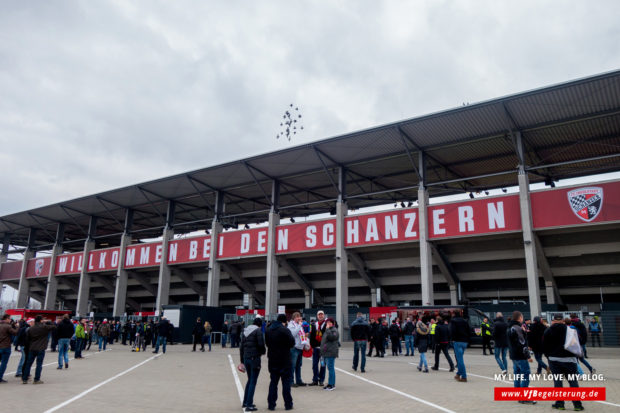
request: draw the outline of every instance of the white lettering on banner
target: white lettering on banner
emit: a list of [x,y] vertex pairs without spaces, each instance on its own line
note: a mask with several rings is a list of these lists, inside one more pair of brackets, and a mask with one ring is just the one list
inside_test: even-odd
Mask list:
[[74,268],[75,256],[72,256],[71,259],[71,270],[72,272]]
[[155,263],[161,263],[162,257],[162,251],[163,247],[161,244],[156,246],[155,261]]
[[474,232],[473,209],[471,206],[462,206],[458,208],[459,226],[459,232]]
[[288,228],[283,228],[285,229],[279,229],[278,232],[278,251],[284,251],[288,250],[288,238],[289,232]]
[[203,244],[203,257],[204,259],[209,258],[210,248],[210,238],[205,238]]
[[99,269],[105,268],[105,259],[107,255],[107,252],[102,252],[100,255],[99,265]]
[[240,253],[245,253],[249,252],[250,248],[250,234],[246,233],[241,233],[241,238]]
[[358,220],[354,220],[353,219],[347,221],[347,242],[348,244],[357,243],[359,242],[359,222]]
[[496,203],[489,203],[487,206],[488,211],[489,229],[505,228],[505,221],[504,210],[503,205],[505,204],[501,201]]
[[198,242],[194,240],[190,242],[189,253],[189,259],[192,260],[196,259],[198,252]]
[[116,250],[112,252],[111,257],[111,266],[113,267],[117,267],[118,265],[119,256],[119,252],[120,251]]
[[434,210],[433,211],[433,231],[435,235],[443,234],[447,233],[446,232],[445,228],[441,228],[440,225],[444,223],[445,219],[439,217],[444,215],[445,211],[444,209],[436,209]]
[[77,270],[80,271],[82,271],[83,267],[83,254],[80,254],[78,257],[78,266]]
[[265,246],[266,238],[266,231],[261,231],[259,232],[258,233],[258,241],[257,250],[258,252],[262,252],[266,251],[266,244]]
[[148,264],[150,250],[150,246],[146,246],[148,247],[142,247],[140,250],[140,264]]
[[413,229],[417,215],[417,213],[416,212],[412,212],[404,215],[404,217],[408,219],[407,227],[406,228],[405,233],[405,237],[409,238],[410,237],[415,237],[417,236],[417,232],[412,230]]
[[377,225],[376,218],[369,218],[367,222],[366,234],[365,241],[367,242],[372,240],[377,241],[379,241],[379,238]]
[[326,246],[331,246],[334,242],[334,224],[332,223],[325,223],[323,227],[323,245]]
[[59,262],[58,267],[59,271],[57,272],[61,273],[64,273],[66,270],[67,261],[68,261],[67,257],[62,257],[58,260]]
[[177,260],[178,243],[170,243],[169,246],[169,253],[168,260],[169,262],[173,262]]
[[92,270],[94,269],[93,264],[93,256],[89,254],[88,266],[88,270]]
[[126,252],[126,256],[125,265],[126,266],[134,265],[135,259],[135,255],[136,249],[134,248],[128,248]]
[[316,233],[317,229],[315,225],[309,225],[306,229],[306,247],[311,248],[315,247],[316,245]]
[[391,215],[393,216],[386,215],[385,218],[385,234],[386,240],[393,239],[397,239],[398,237],[398,216],[396,215]]
[[223,236],[219,236],[219,240],[218,243],[219,248],[218,255],[223,255],[224,243],[224,238]]

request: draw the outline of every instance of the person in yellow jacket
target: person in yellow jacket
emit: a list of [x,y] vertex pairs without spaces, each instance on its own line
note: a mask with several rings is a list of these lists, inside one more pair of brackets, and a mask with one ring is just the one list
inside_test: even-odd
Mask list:
[[435,319],[431,319],[430,331],[429,336],[429,343],[433,354],[435,353],[435,349],[436,345],[435,338],[436,320]]
[[74,358],[79,359],[83,358],[82,355],[82,350],[84,346],[86,337],[85,327],[84,326],[85,320],[81,319],[76,326],[75,333],[76,341],[75,350],[75,354]]
[[486,348],[488,347],[491,356],[494,354],[491,345],[491,341],[492,335],[491,326],[487,317],[486,316],[481,324],[481,331],[483,347],[483,355],[487,355]]

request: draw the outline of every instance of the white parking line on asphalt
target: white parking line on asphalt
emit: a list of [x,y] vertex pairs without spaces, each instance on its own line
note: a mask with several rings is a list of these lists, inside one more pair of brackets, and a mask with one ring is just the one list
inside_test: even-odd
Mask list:
[[[486,379],[491,381],[500,382],[491,377],[479,375],[471,373],[468,372],[467,375],[470,376]],[[613,403],[605,401],[593,401],[599,403],[613,406],[618,407],[620,407],[620,404]],[[501,382],[511,384],[513,384],[513,381],[501,380]],[[439,368],[440,370],[449,371],[449,369],[443,368]],[[414,365],[418,365],[415,363],[408,363]]]
[[363,381],[374,385],[393,392],[400,395],[419,402],[424,404],[447,413],[456,413],[453,411],[433,403],[390,387],[374,381],[365,378],[336,367],[335,370],[339,371]]
[[139,367],[156,358],[162,354],[158,354],[151,357],[116,375],[88,389],[68,400],[52,408],[45,411],[44,413],[51,413],[69,404],[87,394],[112,381]]
[[[229,364],[230,364],[233,375],[236,385],[239,397],[241,403],[243,403],[244,394],[244,390],[240,380],[235,366],[231,355],[229,354],[228,353]],[[242,413],[246,410],[242,408]]]
[[[50,366],[51,365],[58,364],[58,363],[57,359],[56,361],[42,365],[42,367]],[[99,353],[99,352],[95,353],[86,354],[85,357],[89,357],[91,355],[95,355]],[[7,375],[15,374],[16,372],[17,371],[12,371],[14,372],[4,373]],[[75,359],[73,357],[68,359],[70,360],[70,361]],[[111,351],[111,349],[106,349],[108,350],[104,350],[104,352],[107,351]],[[34,366],[37,363],[33,363]]]

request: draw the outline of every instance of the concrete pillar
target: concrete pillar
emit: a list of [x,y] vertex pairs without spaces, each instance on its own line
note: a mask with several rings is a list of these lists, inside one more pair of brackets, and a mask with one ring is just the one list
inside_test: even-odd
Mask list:
[[421,277],[421,289],[422,305],[434,305],[433,276],[433,267],[432,250],[429,244],[428,194],[426,188],[420,187],[418,191],[418,196],[419,234],[420,265]]
[[309,290],[305,290],[304,293],[304,304],[305,308],[311,308],[312,304],[311,299],[311,291]]
[[556,297],[554,285],[552,281],[545,281],[545,286],[547,303],[550,304],[556,304]]
[[[81,268],[76,312],[78,317],[87,317],[91,309],[89,304],[90,286],[91,279],[88,273],[89,257],[90,251],[95,248],[95,243],[92,239],[85,242],[82,260],[82,268]],[[105,310],[104,308],[99,310]]]
[[34,250],[29,247],[24,253],[24,259],[22,262],[22,266],[20,274],[20,280],[18,289],[17,302],[17,308],[24,308],[28,305],[29,301],[29,281],[26,277],[26,271],[28,262],[30,259],[35,257],[36,253]]
[[[8,261],[9,238],[9,237],[7,235],[3,241],[2,248],[0,251],[0,270],[2,269],[2,265]],[[4,284],[0,279],[0,302],[1,302]]]
[[248,294],[248,309],[250,310],[254,310],[255,306],[255,299],[253,294]]
[[219,248],[219,236],[223,229],[222,225],[214,219],[211,230],[211,235],[210,252],[208,272],[208,278],[206,300],[207,306],[219,306],[219,293],[221,269],[220,264],[217,259]]
[[515,136],[517,152],[520,162],[518,170],[519,197],[525,256],[528,291],[531,317],[538,316],[541,314],[541,304],[539,280],[536,244],[536,240],[533,229],[529,183],[528,173],[525,169],[525,160],[521,135],[518,131]]
[[371,307],[377,307],[377,289],[375,288],[371,288]]
[[[131,244],[131,234],[124,233],[121,238],[119,257],[119,261],[116,276],[115,292],[113,310],[113,316],[118,317],[123,316],[126,311],[127,288],[128,282],[128,271],[124,269],[127,247]],[[165,255],[162,249],[162,260]]]
[[278,299],[278,272],[279,266],[277,261],[276,252],[277,243],[276,242],[276,228],[280,221],[280,216],[278,212],[272,210],[269,214],[269,222],[267,238],[267,252],[266,275],[265,308],[266,316],[277,315]]
[[345,247],[345,218],[348,211],[346,202],[338,202],[336,208],[336,253],[335,257],[336,263],[336,320],[339,326],[339,331],[340,337],[344,337],[345,328],[348,327],[348,258]]
[[54,273],[55,268],[58,255],[62,254],[63,250],[62,244],[56,243],[52,250],[52,254],[50,262],[50,269],[47,280],[47,284],[44,307],[43,308],[47,310],[55,310],[56,308],[57,293],[58,287],[58,281]]
[[449,285],[450,293],[450,304],[453,305],[457,305],[459,304],[457,286],[455,285]]
[[158,314],[163,312],[162,306],[168,305],[169,301],[170,289],[171,269],[167,262],[169,245],[169,241],[173,238],[174,232],[173,228],[168,227],[164,229],[162,240],[162,259],[160,264],[158,286],[155,310]]

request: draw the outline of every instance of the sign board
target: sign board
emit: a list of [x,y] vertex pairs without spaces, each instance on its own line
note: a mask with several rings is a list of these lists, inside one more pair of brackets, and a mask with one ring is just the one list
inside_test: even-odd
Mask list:
[[284,314],[285,312],[285,306],[278,306],[278,314]]
[[164,309],[163,316],[167,318],[171,324],[172,324],[176,327],[179,327],[180,319],[180,309]]

